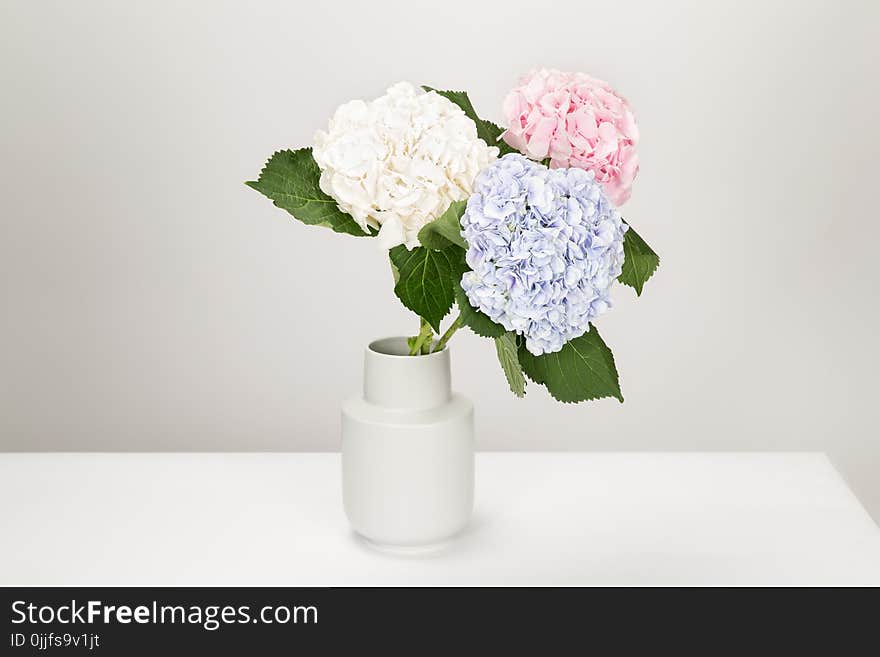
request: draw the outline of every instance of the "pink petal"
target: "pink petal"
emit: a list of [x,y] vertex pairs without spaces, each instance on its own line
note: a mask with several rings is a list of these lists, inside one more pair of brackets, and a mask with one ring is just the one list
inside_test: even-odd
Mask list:
[[545,117],[539,120],[528,141],[527,150],[527,154],[531,157],[537,159],[542,159],[546,158],[548,154],[550,141],[556,127],[556,120],[550,117]]
[[521,152],[525,152],[527,146],[524,137],[520,134],[507,130],[501,136],[504,141],[513,148]]

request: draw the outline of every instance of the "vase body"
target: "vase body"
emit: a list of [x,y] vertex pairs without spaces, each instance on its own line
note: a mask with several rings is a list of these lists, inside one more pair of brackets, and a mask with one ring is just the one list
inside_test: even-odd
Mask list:
[[465,527],[472,513],[474,481],[474,449],[473,406],[467,399],[451,391],[449,349],[422,356],[409,356],[406,338],[387,338],[370,343],[365,352],[363,394],[348,400],[342,410],[343,502],[349,521],[357,533],[380,546],[408,548],[442,543]]

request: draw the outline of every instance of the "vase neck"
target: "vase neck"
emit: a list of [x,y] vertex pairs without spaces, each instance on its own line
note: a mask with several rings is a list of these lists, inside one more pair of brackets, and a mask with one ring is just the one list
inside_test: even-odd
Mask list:
[[450,359],[448,349],[428,355],[410,356],[405,337],[395,337],[375,341],[368,346],[365,352],[364,381],[364,399],[371,404],[391,409],[408,410],[421,410],[445,404],[451,397]]

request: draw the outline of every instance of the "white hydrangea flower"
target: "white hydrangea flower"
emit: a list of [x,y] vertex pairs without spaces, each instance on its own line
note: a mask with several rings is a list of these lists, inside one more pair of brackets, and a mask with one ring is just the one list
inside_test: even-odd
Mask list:
[[498,155],[498,150],[477,137],[476,125],[457,105],[434,92],[423,93],[407,82],[401,82],[388,89],[386,95],[370,102],[355,100],[340,106],[329,123],[327,131],[318,131],[314,139],[313,156],[321,170],[320,185],[323,191],[336,200],[340,209],[350,214],[366,232],[369,227],[379,229],[378,242],[384,249],[404,244],[410,249],[418,245],[417,234],[422,227],[445,211],[451,202],[469,198],[476,175]]

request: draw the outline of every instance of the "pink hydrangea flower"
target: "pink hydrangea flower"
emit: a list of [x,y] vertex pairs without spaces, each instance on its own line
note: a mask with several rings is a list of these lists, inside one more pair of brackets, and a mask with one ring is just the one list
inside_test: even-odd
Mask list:
[[509,145],[536,160],[550,159],[550,168],[575,167],[592,171],[613,203],[618,207],[630,198],[632,183],[639,170],[637,148],[639,133],[633,114],[625,98],[616,93],[606,82],[581,73],[566,73],[555,70],[539,69],[522,78],[519,85],[508,93],[503,104],[506,130],[502,136]]

